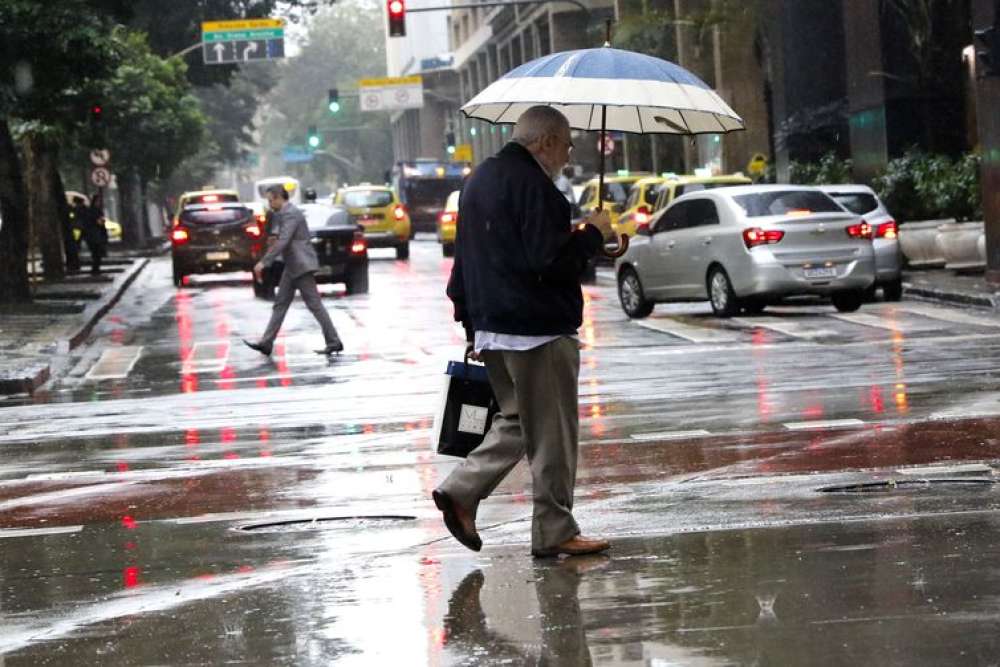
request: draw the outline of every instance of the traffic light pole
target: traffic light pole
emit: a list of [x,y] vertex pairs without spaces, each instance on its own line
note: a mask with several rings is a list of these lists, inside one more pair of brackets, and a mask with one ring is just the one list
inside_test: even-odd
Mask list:
[[[993,48],[988,55],[992,62],[992,72],[982,72],[977,61],[976,95],[977,123],[982,160],[981,173],[981,191],[986,239],[986,281],[1000,286],[1000,112],[1000,70],[1000,52]],[[976,30],[985,30],[1000,23],[1000,0],[973,0],[973,25]]]

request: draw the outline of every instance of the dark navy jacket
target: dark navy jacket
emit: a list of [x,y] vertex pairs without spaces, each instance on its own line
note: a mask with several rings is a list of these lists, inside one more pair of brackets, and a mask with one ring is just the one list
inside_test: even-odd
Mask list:
[[519,144],[510,142],[498,153],[478,166],[465,183],[460,198],[454,264],[446,293],[455,305],[455,319],[463,323],[470,341],[473,331],[526,335],[574,334],[582,323],[583,298],[580,283],[588,260],[599,252],[603,243],[601,232],[592,226],[571,226],[571,206],[529,151]]

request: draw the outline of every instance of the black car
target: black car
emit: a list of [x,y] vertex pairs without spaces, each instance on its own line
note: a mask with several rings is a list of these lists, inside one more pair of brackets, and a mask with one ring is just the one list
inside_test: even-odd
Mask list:
[[[351,222],[348,210],[343,206],[320,203],[305,203],[299,206],[306,218],[320,266],[319,270],[315,275],[317,283],[344,283],[348,294],[368,293],[368,253],[362,229],[358,224]],[[284,265],[278,260],[263,272],[263,281],[259,282],[254,278],[254,294],[260,298],[273,299]],[[269,228],[268,235],[277,236],[280,230]]]
[[263,229],[249,207],[237,202],[220,203],[199,203],[184,206],[171,231],[171,243],[174,285],[180,287],[185,277],[192,274],[251,270],[263,245]]

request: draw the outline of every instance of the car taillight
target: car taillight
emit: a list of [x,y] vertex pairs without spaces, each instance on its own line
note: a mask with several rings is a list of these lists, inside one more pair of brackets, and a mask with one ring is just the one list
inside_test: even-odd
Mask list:
[[248,236],[253,239],[259,239],[263,234],[261,226],[257,222],[251,223],[245,227],[245,231]]
[[870,224],[863,220],[859,223],[848,227],[846,229],[847,234],[853,238],[870,239],[872,238],[872,229]]
[[876,233],[876,237],[880,238],[895,239],[898,237],[898,225],[896,221],[892,220],[880,224],[877,228]]
[[266,224],[266,215],[262,213],[257,215],[256,213],[255,218],[257,222],[260,226],[263,229]]
[[406,210],[402,205],[398,204],[393,208],[392,212],[394,217],[398,222],[404,219],[406,215]]
[[450,212],[445,212],[440,215],[440,222],[443,224],[451,224],[455,222],[455,215]]
[[638,208],[634,214],[634,219],[639,226],[644,224],[648,226],[648,224],[651,218],[651,213],[648,207],[643,206]]
[[189,233],[184,227],[175,227],[171,233],[171,240],[174,245],[182,245],[188,242],[190,238]]
[[360,232],[355,232],[354,238],[350,249],[352,254],[360,254],[365,252],[367,246],[363,236]]
[[757,227],[745,229],[742,233],[745,245],[749,249],[762,245],[775,244],[781,241],[784,235],[784,231],[771,229],[765,230]]

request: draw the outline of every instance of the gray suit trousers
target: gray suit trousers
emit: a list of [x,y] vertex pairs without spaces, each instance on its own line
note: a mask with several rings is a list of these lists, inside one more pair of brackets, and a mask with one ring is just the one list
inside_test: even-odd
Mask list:
[[305,273],[295,278],[291,278],[290,272],[286,270],[282,275],[276,295],[270,320],[264,333],[259,341],[261,345],[272,346],[279,332],[288,309],[294,298],[295,290],[299,291],[303,300],[321,327],[326,344],[330,344],[339,340],[337,332],[324,306],[320,297],[314,275],[310,273]]
[[500,409],[483,441],[439,487],[464,507],[475,510],[480,500],[488,496],[522,458],[527,454],[532,477],[533,498],[532,551],[551,549],[580,533],[572,513],[578,451],[578,383],[580,356],[577,340],[563,337],[528,351],[484,351],[483,356],[489,378]]

